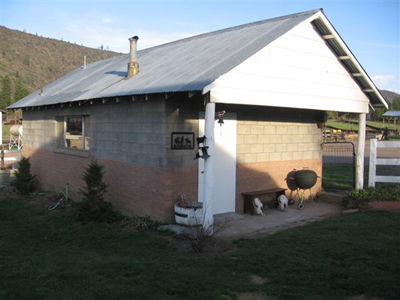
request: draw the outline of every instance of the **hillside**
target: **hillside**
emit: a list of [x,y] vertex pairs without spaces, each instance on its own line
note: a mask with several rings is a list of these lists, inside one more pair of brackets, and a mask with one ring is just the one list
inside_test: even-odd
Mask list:
[[16,30],[12,30],[0,25],[0,89],[3,89],[5,75],[9,76],[11,83],[11,97],[14,98],[14,92],[17,86],[22,84],[30,93],[36,90],[42,85],[46,85],[75,69],[83,65],[84,55],[86,55],[87,63],[93,62],[121,54],[118,53],[81,46],[67,42],[49,38],[46,38]]
[[400,94],[398,94],[394,92],[386,90],[380,90],[381,93],[384,98],[388,103],[388,104],[392,103],[394,99],[399,98],[400,98]]

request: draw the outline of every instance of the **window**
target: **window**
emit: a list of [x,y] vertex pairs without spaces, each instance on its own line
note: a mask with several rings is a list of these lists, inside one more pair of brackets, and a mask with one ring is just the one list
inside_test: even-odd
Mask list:
[[90,120],[89,116],[63,116],[57,118],[59,132],[58,137],[58,146],[62,148],[68,148],[84,150],[89,150],[90,130]]

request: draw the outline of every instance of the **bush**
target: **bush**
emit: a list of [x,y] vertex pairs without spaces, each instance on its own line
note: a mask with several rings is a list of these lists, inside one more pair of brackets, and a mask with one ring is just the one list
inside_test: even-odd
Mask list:
[[18,191],[20,193],[23,195],[27,195],[32,192],[37,188],[37,184],[36,175],[32,175],[30,170],[31,164],[30,166],[29,158],[22,157],[17,171],[15,173],[15,178],[11,183],[11,185],[15,187]]
[[342,207],[350,209],[363,209],[367,207],[369,202],[378,201],[378,202],[395,201],[400,201],[400,185],[393,186],[395,187],[385,186],[373,187],[369,187],[363,190],[356,190],[352,191],[349,195],[342,200]]
[[82,178],[87,185],[79,191],[82,197],[82,201],[76,204],[75,216],[78,221],[89,222],[105,222],[110,223],[118,221],[121,219],[121,215],[114,210],[111,203],[104,201],[104,197],[107,190],[107,186],[103,181],[104,171],[104,167],[98,164],[96,160],[93,159],[86,169]]

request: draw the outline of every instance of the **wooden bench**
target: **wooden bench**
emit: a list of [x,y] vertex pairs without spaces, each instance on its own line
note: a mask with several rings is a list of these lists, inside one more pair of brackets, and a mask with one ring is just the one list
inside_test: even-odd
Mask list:
[[269,195],[274,195],[273,200],[261,201],[264,206],[266,205],[266,206],[275,208],[279,205],[277,199],[280,195],[284,195],[287,189],[277,187],[279,188],[274,188],[262,190],[247,192],[243,192],[242,194],[244,198],[244,213],[250,213],[254,216],[254,211],[253,200],[256,196]]

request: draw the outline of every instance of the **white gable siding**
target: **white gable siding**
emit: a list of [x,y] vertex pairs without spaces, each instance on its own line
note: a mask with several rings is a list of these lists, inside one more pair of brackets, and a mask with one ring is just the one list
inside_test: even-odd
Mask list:
[[347,71],[341,64],[309,22],[304,22],[254,55],[210,85],[212,102],[223,103],[285,107],[305,109],[327,110],[360,113],[368,112],[368,99]]

